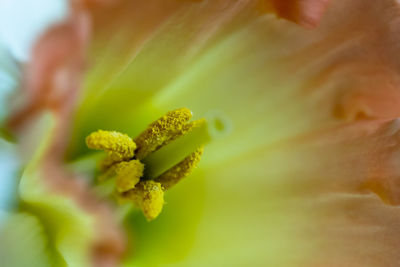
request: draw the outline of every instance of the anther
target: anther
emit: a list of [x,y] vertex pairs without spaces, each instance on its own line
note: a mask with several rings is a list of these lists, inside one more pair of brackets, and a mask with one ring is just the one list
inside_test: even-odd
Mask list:
[[114,131],[106,131],[101,130],[91,133],[86,139],[86,143],[89,148],[100,150],[104,150],[108,152],[110,159],[116,162],[126,160],[131,158],[134,156],[134,152],[136,148],[136,144],[133,141],[128,135],[124,134]]
[[165,115],[149,125],[147,129],[136,138],[135,139],[135,143],[137,144],[138,148],[136,152],[138,159],[142,159],[149,155],[149,154],[165,144],[165,143],[173,140],[181,136],[188,131],[186,126],[187,122],[191,119],[192,113],[188,108],[183,108],[168,112],[166,115]]
[[203,146],[214,138],[212,132],[217,130],[211,128],[203,118],[189,123],[192,114],[189,109],[181,108],[170,112],[149,125],[147,129],[133,141],[128,135],[113,131],[104,131],[100,130],[91,134],[85,139],[89,148],[105,150],[108,155],[100,164],[100,169],[103,174],[99,177],[104,180],[116,178],[103,182],[112,187],[119,201],[128,200],[132,201],[141,208],[145,216],[149,220],[156,218],[161,211],[164,203],[164,190],[169,189],[193,171],[199,162],[203,151]]
[[136,184],[140,181],[140,177],[144,176],[143,175],[143,173],[144,165],[138,160],[130,160],[132,161],[118,163],[115,171],[117,176],[116,179],[116,188],[118,192],[124,192],[129,191],[129,190],[134,188]]
[[166,191],[176,184],[182,179],[189,175],[197,166],[200,160],[203,153],[204,149],[205,148],[201,147],[187,157],[182,161],[163,174],[156,178],[155,181],[160,182],[162,186]]
[[142,209],[143,213],[148,220],[153,220],[159,215],[162,210],[164,203],[164,192],[160,183],[150,180],[146,181],[142,181],[137,184],[135,188],[126,192],[123,196],[133,201],[136,205]]

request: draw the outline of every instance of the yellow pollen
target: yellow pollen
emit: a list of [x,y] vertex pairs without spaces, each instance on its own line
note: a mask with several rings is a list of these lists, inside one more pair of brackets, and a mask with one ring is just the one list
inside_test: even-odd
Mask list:
[[162,186],[166,191],[176,184],[182,179],[190,174],[197,166],[200,160],[204,150],[202,146],[194,152],[172,168],[166,172],[155,179],[155,181],[160,182]]
[[149,221],[155,219],[159,215],[162,210],[164,203],[164,192],[160,183],[150,180],[146,181],[142,181],[137,184],[135,188],[123,194],[125,197],[133,201],[137,206],[141,208],[145,216]]
[[[203,152],[203,146],[209,139],[207,122],[203,119],[189,122],[192,116],[191,110],[182,108],[170,112],[149,125],[147,129],[134,140],[127,135],[114,131],[107,131],[99,130],[90,134],[86,139],[87,146],[92,149],[103,150],[107,153],[107,157],[98,165],[101,173],[98,180],[102,183],[98,186],[109,195],[114,191],[114,195],[121,203],[132,202],[142,210],[147,220],[153,220],[161,213],[164,203],[164,191],[169,189],[191,173],[197,166]],[[111,180],[103,183],[107,179]]]
[[133,141],[128,135],[124,134],[114,131],[107,131],[99,130],[90,134],[86,139],[86,143],[89,148],[100,150],[105,150],[108,154],[109,157],[112,161],[117,162],[130,159],[134,156],[134,152],[136,148],[136,144]]
[[136,138],[135,141],[138,147],[136,154],[137,159],[143,159],[149,154],[168,142],[173,140],[184,134],[188,131],[187,122],[192,118],[192,112],[186,108],[182,108],[169,112],[165,115],[149,125],[147,129]]
[[118,192],[125,192],[130,190],[134,188],[136,184],[140,181],[140,177],[142,177],[144,168],[144,165],[138,160],[130,160],[132,161],[118,163],[115,171],[117,175],[116,180],[116,188]]

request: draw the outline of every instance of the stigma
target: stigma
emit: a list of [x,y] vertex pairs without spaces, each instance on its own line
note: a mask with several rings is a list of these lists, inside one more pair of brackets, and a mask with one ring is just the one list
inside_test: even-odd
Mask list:
[[86,139],[87,146],[92,149],[106,151],[106,156],[100,163],[101,174],[98,178],[99,182],[114,179],[113,190],[115,196],[122,202],[132,202],[141,209],[147,220],[153,220],[161,213],[164,203],[164,192],[172,187],[192,172],[197,166],[203,153],[203,146],[211,140],[207,122],[204,118],[190,122],[192,113],[187,107],[171,111],[152,123],[138,136],[134,139],[125,134],[114,131],[99,130],[90,134]]

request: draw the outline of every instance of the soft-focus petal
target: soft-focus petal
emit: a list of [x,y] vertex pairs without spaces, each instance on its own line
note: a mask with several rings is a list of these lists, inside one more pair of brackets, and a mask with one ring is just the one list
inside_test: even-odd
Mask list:
[[1,172],[0,181],[0,211],[9,211],[15,208],[17,200],[16,192],[17,190],[17,179],[19,171],[20,165],[20,160],[18,157],[15,145],[5,140],[0,137],[0,168]]
[[47,249],[48,241],[45,234],[45,230],[38,219],[31,215],[24,213],[9,214],[0,212],[1,221],[0,224],[0,234],[1,238],[0,247],[0,255],[3,266],[24,267],[24,266],[41,267],[53,266],[50,263],[50,259],[51,255]]
[[39,112],[44,109],[51,109],[60,114],[66,116],[69,114],[75,100],[83,69],[85,48],[88,41],[89,22],[87,14],[80,12],[62,23],[55,25],[43,35],[35,45],[33,51],[32,60],[26,68],[26,73],[24,83],[20,93],[19,106],[11,117],[9,122],[9,126],[15,129],[21,126],[25,122],[35,116]]
[[[67,169],[63,164],[63,148],[68,140],[69,130],[69,119],[71,115],[84,66],[84,54],[89,35],[90,25],[87,14],[83,11],[74,14],[67,20],[54,26],[41,37],[34,47],[32,59],[27,66],[22,88],[15,105],[15,110],[8,122],[8,126],[13,130],[17,137],[22,157],[29,165],[23,172],[19,193],[25,209],[29,212],[38,216],[43,223],[51,240],[51,249],[55,255],[53,263],[57,265],[66,263],[71,266],[115,266],[124,250],[124,240],[109,206],[101,201],[91,193],[86,181]],[[53,115],[42,115],[45,109],[53,111]],[[31,159],[34,154],[36,159]]]
[[59,161],[48,154],[52,152],[50,148],[56,134],[57,125],[53,115],[45,114],[40,117],[29,127],[25,127],[23,138],[31,137],[30,144],[39,143],[32,149],[34,153],[32,158],[28,159],[29,165],[24,169],[19,187],[19,195],[23,204],[22,207],[24,211],[34,214],[39,218],[46,229],[47,238],[51,241],[49,249],[54,255],[52,261],[54,265],[65,264],[72,266],[114,266],[123,248],[123,240],[108,206],[102,203],[92,195],[84,180],[77,179],[74,173],[69,172],[65,167],[60,165]]
[[[165,6],[158,7],[157,1],[142,4],[149,10],[135,13],[135,4],[99,15],[99,27],[105,18],[117,16],[109,28],[100,27],[97,41],[93,44],[93,61],[95,65],[91,68],[86,81],[85,99],[79,110],[73,145],[78,146],[85,136],[97,128],[116,129],[134,136],[144,128],[146,123],[155,119],[166,110],[183,106],[189,107],[200,117],[213,110],[222,110],[239,127],[230,138],[219,142],[219,157],[223,153],[235,155],[241,151],[335,123],[360,117],[376,118],[395,117],[399,112],[396,104],[398,80],[395,55],[399,48],[395,32],[399,7],[394,1],[367,2],[363,1],[334,1],[327,13],[327,17],[318,29],[311,31],[277,20],[272,16],[259,16],[252,8],[251,2],[242,2],[226,7],[224,1],[195,3],[174,7],[175,1],[165,2]],[[212,22],[220,27],[202,29],[206,22]],[[147,21],[146,27],[133,27]],[[356,12],[368,7],[369,12]],[[123,23],[128,18],[132,26]],[[143,114],[151,118],[142,118]],[[126,12],[130,17],[123,16]]]
[[232,258],[232,262],[239,265],[250,262],[258,266],[266,262],[276,266],[340,266],[344,263],[349,266],[395,266],[398,261],[398,239],[399,229],[397,221],[400,214],[397,206],[399,170],[396,163],[399,157],[399,121],[386,121],[363,122],[336,127],[312,134],[299,137],[268,147],[261,148],[256,152],[246,154],[229,164],[229,169],[226,165],[212,167],[205,170],[213,185],[206,196],[204,211],[193,253],[189,256],[190,262],[185,264],[205,264],[209,261],[219,265],[228,260],[221,255],[231,255],[232,251],[237,251],[237,256]]
[[261,11],[271,12],[276,12],[278,16],[285,18],[305,26],[312,27],[316,26],[322,18],[325,11],[331,0],[284,0],[286,1],[278,0],[261,0],[260,5]]

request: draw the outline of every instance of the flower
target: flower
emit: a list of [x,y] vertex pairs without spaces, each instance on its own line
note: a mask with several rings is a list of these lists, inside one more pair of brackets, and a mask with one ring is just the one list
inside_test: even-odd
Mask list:
[[[222,117],[231,134],[206,146],[199,169],[165,195],[168,205],[155,221],[148,223],[134,213],[124,219],[125,235],[129,241],[123,260],[126,265],[154,265],[163,264],[186,265],[357,266],[395,266],[398,261],[398,179],[399,91],[398,54],[399,3],[393,0],[315,1],[294,1],[296,9],[277,1],[152,1],[121,1],[103,10],[96,1],[80,2],[82,6],[74,6],[75,13],[59,32],[54,30],[40,40],[36,51],[49,51],[37,57],[27,88],[38,88],[52,94],[37,94],[38,90],[31,90],[31,98],[26,108],[12,118],[9,125],[16,130],[35,111],[46,106],[55,110],[57,127],[41,161],[56,174],[65,167],[65,152],[74,172],[93,177],[95,158],[85,158],[90,152],[84,145],[85,137],[99,129],[122,132],[134,137],[144,130],[147,125],[168,111],[187,106],[198,118]],[[52,62],[52,50],[41,48],[58,44],[55,33],[65,38],[56,63]],[[45,173],[34,177],[44,177],[56,186],[70,181],[65,177],[54,182]],[[280,16],[315,28],[305,28],[277,17],[274,11]],[[87,50],[90,54],[84,76],[82,58]],[[120,257],[122,250],[107,246],[115,258]],[[71,187],[66,196],[76,200],[76,187]],[[91,213],[91,217],[100,222],[104,213]],[[116,229],[114,221],[99,228]],[[114,238],[114,244],[122,246],[121,238]],[[79,195],[89,198],[86,187]],[[47,73],[42,65],[51,66],[51,73]],[[78,91],[80,77],[84,77],[83,85]],[[96,202],[96,207],[102,206],[104,200]],[[108,237],[97,244],[107,244]]]

